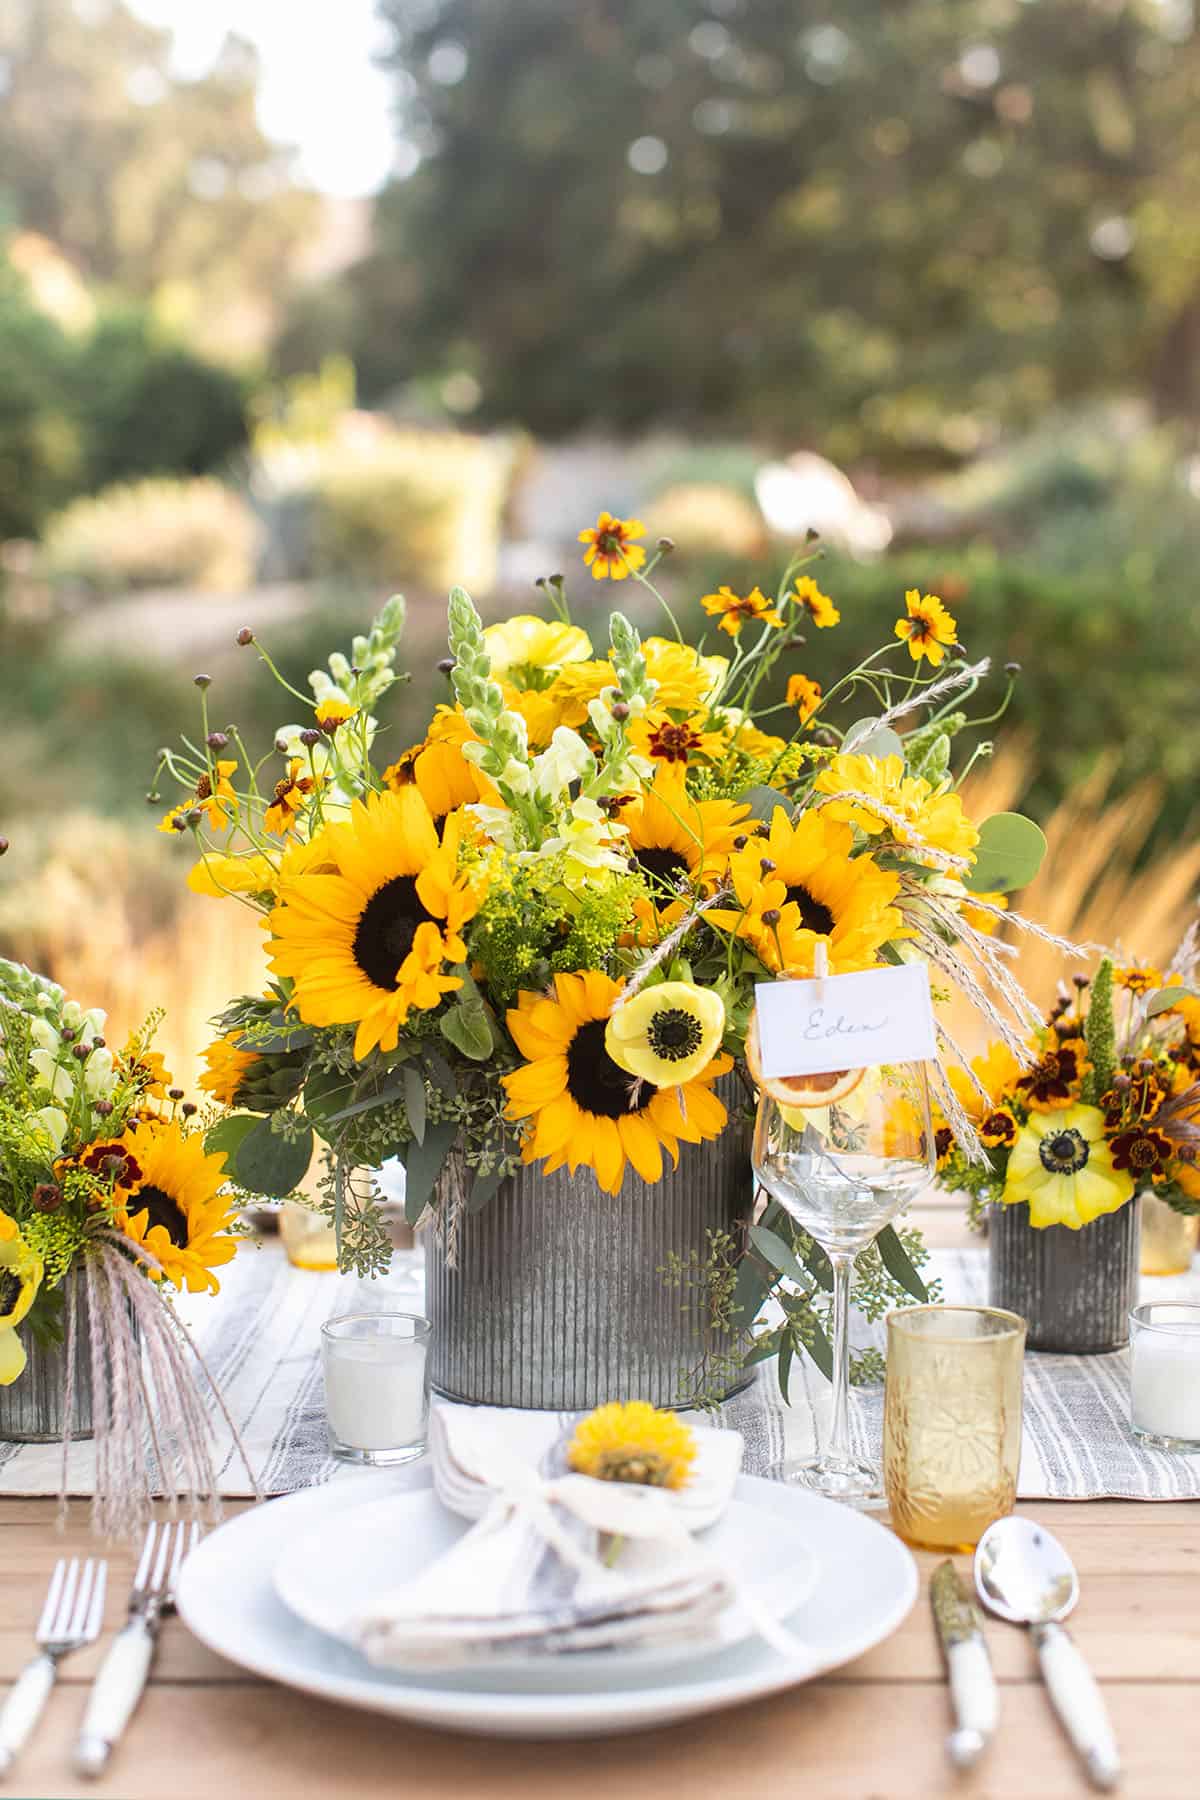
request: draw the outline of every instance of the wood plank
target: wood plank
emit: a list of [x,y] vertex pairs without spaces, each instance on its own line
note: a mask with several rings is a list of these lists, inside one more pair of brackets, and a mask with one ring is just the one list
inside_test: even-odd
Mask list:
[[[1018,1794],[1025,1800],[1074,1800],[1090,1792],[1038,1686],[1005,1689],[1003,1727],[987,1758],[965,1777],[949,1770],[942,1747],[950,1722],[942,1684],[873,1689],[822,1683],[668,1729],[588,1743],[500,1743],[436,1734],[383,1718],[367,1719],[298,1693],[233,1686],[218,1691],[163,1685],[151,1690],[106,1778],[83,1784],[69,1774],[66,1751],[78,1723],[81,1695],[61,1689],[11,1785],[26,1800],[73,1800],[86,1794],[133,1800],[254,1793],[256,1800],[315,1800],[336,1791],[363,1800],[455,1800],[477,1795],[503,1800],[611,1800],[614,1793],[671,1792],[696,1800],[727,1800],[732,1793],[806,1794],[834,1800],[987,1800]],[[1200,1746],[1200,1682],[1180,1689],[1130,1683],[1109,1687],[1108,1697],[1127,1766],[1124,1800],[1180,1800],[1194,1791]]]

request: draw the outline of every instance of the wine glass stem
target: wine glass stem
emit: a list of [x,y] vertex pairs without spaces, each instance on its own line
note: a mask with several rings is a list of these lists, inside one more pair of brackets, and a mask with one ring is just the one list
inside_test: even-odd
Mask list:
[[842,1463],[849,1458],[847,1415],[849,1376],[849,1352],[848,1329],[850,1293],[854,1261],[853,1255],[842,1253],[830,1253],[833,1277],[832,1415],[827,1456]]

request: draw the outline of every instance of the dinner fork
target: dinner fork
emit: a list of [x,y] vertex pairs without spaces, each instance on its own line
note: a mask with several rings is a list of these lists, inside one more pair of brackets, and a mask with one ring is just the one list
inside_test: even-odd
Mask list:
[[34,1637],[42,1652],[23,1669],[0,1711],[0,1778],[7,1773],[31,1734],[43,1710],[56,1679],[59,1663],[64,1656],[95,1641],[102,1627],[108,1562],[89,1558],[82,1565],[77,1557],[57,1561]]
[[114,1640],[95,1679],[75,1751],[75,1770],[93,1778],[104,1771],[114,1746],[133,1713],[144,1690],[162,1617],[173,1608],[175,1583],[182,1561],[199,1539],[198,1524],[149,1524],[130,1592],[127,1622]]

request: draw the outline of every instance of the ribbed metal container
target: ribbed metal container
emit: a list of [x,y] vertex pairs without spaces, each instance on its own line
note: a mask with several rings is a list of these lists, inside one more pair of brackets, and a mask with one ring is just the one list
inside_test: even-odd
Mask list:
[[681,1148],[679,1166],[651,1186],[629,1170],[617,1196],[602,1193],[589,1169],[544,1175],[536,1164],[518,1172],[479,1213],[461,1218],[455,1270],[447,1267],[438,1231],[430,1231],[426,1244],[427,1310],[432,1321],[431,1380],[438,1392],[456,1400],[539,1409],[584,1410],[614,1399],[643,1399],[664,1407],[683,1398],[685,1375],[700,1362],[711,1342],[703,1296],[670,1289],[661,1273],[670,1255],[706,1263],[711,1231],[730,1231],[742,1247],[752,1211],[753,1187],[747,1132],[732,1124],[718,1140]]
[[[38,1344],[24,1327],[20,1335],[27,1354],[26,1368],[13,1384],[0,1387],[0,1441],[31,1442],[52,1442],[62,1439],[66,1422],[63,1410],[65,1394],[65,1347],[48,1348]],[[93,1416],[92,1383],[86,1284],[79,1284],[76,1313],[75,1372],[70,1428],[73,1439],[92,1436]]]
[[1132,1200],[1114,1213],[1102,1216],[1077,1231],[1061,1226],[1033,1229],[1025,1205],[993,1206],[990,1210],[989,1251],[989,1300],[992,1305],[1018,1313],[1028,1322],[1027,1348],[1075,1354],[1106,1353],[1122,1348],[1129,1340],[1129,1310],[1137,1301],[1140,1264],[1140,1211]]

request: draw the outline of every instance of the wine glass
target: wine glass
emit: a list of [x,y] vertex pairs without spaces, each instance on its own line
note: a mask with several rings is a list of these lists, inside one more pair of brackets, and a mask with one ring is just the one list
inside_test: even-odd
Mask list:
[[847,1400],[849,1373],[848,1312],[854,1259],[931,1179],[936,1162],[925,1064],[907,1063],[848,1072],[826,1089],[830,1097],[820,1103],[819,1090],[801,1090],[802,1104],[788,1104],[764,1090],[759,1099],[753,1150],[754,1170],[761,1185],[828,1255],[833,1274],[832,1419],[827,1447],[820,1455],[777,1465],[778,1476],[829,1497],[860,1506],[883,1504],[882,1471],[851,1456],[847,1439]]

